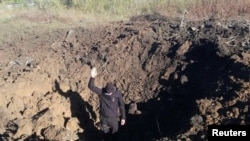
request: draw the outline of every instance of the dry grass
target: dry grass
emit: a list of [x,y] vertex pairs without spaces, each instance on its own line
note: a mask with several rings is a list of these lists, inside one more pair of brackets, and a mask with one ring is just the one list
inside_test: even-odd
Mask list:
[[245,16],[250,14],[250,1],[248,0],[206,0],[202,0],[202,1],[191,4],[188,11],[189,11],[189,15],[193,17],[194,18],[213,17],[223,19],[231,18],[235,18],[239,16]]
[[135,0],[137,1],[129,0],[73,0],[70,8],[66,8],[66,6],[60,5],[60,0],[55,0],[54,7],[46,5],[46,3],[42,3],[39,7],[25,7],[9,9],[3,4],[0,3],[0,25],[9,25],[9,23],[13,22],[16,24],[20,23],[21,28],[33,26],[39,26],[60,27],[76,25],[83,26],[88,26],[97,25],[113,21],[128,20],[132,16],[144,14],[149,14],[155,12],[160,13],[167,16],[183,18],[182,17],[185,10],[188,12],[185,18],[197,20],[214,17],[219,19],[236,18],[240,16],[244,16],[249,19],[250,17],[250,0]]
[[228,19],[236,19],[243,16],[245,18],[250,19],[250,0],[190,0],[180,4],[173,2],[169,1],[163,5],[158,5],[156,8],[159,13],[169,16],[174,17],[181,17],[186,9],[187,13],[188,11],[186,18],[196,20],[207,19],[207,18]]

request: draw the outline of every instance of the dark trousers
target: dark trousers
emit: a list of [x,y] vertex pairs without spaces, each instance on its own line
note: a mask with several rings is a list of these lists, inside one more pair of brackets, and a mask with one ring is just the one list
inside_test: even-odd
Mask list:
[[119,122],[118,118],[101,118],[101,126],[103,133],[104,133],[103,138],[105,141],[117,141],[117,134],[119,126],[119,125],[118,121]]

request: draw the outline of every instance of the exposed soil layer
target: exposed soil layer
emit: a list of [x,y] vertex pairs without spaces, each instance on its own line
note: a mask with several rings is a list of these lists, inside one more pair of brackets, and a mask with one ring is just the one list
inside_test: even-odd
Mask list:
[[136,17],[127,22],[117,22],[94,28],[73,27],[72,29],[59,29],[47,32],[41,31],[31,32],[21,36],[17,35],[3,42],[0,47],[0,133],[1,140],[68,140],[99,141],[100,133],[98,129],[99,116],[98,111],[99,106],[98,97],[89,90],[87,86],[90,76],[90,69],[94,66],[98,68],[98,75],[96,79],[96,86],[103,87],[107,81],[113,81],[123,94],[127,112],[127,121],[125,126],[121,127],[118,136],[121,140],[140,141],[164,141],[181,139],[190,140],[207,140],[207,126],[211,124],[249,124],[250,115],[249,111],[250,99],[250,25],[249,21],[238,21],[234,20],[226,21],[220,21],[211,19],[200,21],[184,21],[155,14]]

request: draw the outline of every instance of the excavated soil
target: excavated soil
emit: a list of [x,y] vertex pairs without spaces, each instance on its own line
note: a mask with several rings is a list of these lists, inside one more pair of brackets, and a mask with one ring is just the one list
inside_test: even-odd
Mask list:
[[103,87],[107,81],[114,81],[116,85],[123,94],[127,112],[127,121],[125,126],[121,127],[118,136],[121,140],[128,141],[164,141],[181,139],[186,140],[207,140],[207,126],[211,124],[225,125],[232,124],[238,124],[245,125],[250,123],[249,107],[250,103],[250,24],[248,20],[235,20],[221,21],[213,19],[198,21],[184,21],[155,14],[133,17],[128,21],[115,22],[108,25],[93,28],[73,27],[69,29],[59,29],[51,31],[42,31],[38,29],[34,32],[28,32],[23,35],[16,35],[5,40],[0,47],[0,136],[2,140],[71,140],[94,141],[100,140],[100,133],[98,129],[99,116],[98,111],[99,106],[98,97],[89,90],[87,86],[90,76],[90,69],[94,66],[98,68],[98,75],[96,79],[96,86]]

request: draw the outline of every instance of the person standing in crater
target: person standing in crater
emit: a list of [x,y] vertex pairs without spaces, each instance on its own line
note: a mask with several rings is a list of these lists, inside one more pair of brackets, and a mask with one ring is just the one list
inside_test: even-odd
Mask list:
[[99,110],[100,116],[101,128],[104,134],[104,138],[110,137],[113,136],[114,138],[114,134],[118,132],[119,126],[119,119],[121,126],[125,125],[126,118],[125,111],[125,105],[122,97],[122,93],[118,90],[116,88],[112,82],[108,82],[104,88],[99,88],[95,86],[94,82],[95,78],[97,75],[97,71],[95,67],[94,66],[91,70],[91,77],[88,84],[88,88],[93,92],[97,94],[98,94],[99,98],[100,106],[100,112]]

